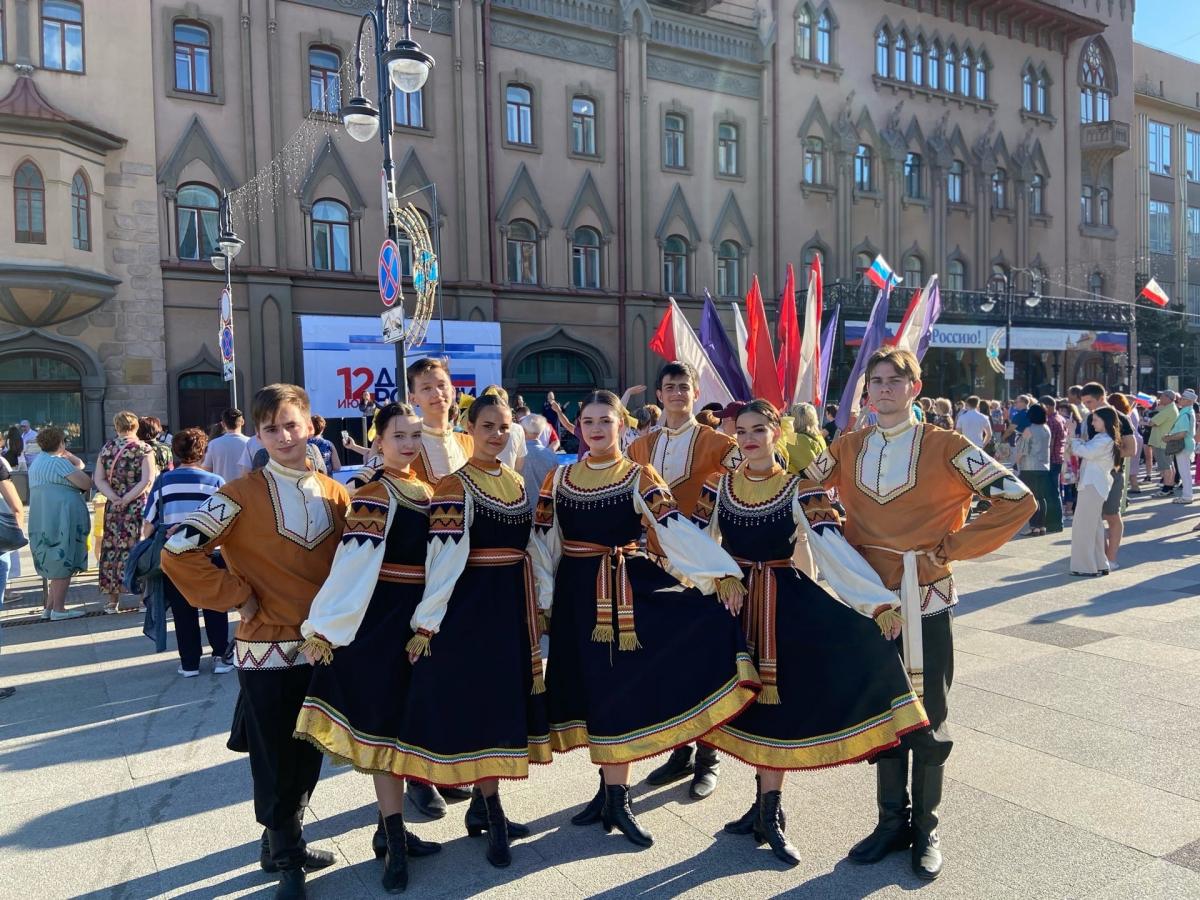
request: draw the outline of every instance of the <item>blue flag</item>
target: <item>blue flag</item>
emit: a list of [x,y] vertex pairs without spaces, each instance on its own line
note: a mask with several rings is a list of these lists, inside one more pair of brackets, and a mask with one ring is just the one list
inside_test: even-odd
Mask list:
[[851,413],[861,394],[866,364],[870,356],[883,345],[888,336],[887,327],[887,318],[891,289],[891,281],[887,287],[878,292],[868,323],[851,372],[844,389],[836,420],[839,431],[843,431],[849,426]]
[[741,368],[738,355],[729,338],[721,322],[719,315],[709,291],[706,289],[699,333],[700,343],[709,360],[736,400],[745,401],[752,399],[751,392]]

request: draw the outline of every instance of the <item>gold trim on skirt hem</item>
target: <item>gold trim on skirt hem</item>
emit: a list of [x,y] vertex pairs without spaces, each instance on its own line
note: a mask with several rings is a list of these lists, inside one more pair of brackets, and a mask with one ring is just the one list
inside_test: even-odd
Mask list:
[[565,752],[587,744],[592,763],[603,765],[628,763],[656,755],[690,742],[732,719],[753,702],[760,686],[757,672],[747,655],[739,654],[736,677],[696,706],[698,711],[672,724],[649,726],[632,735],[609,738],[587,734],[586,727],[571,725],[559,730],[551,729],[551,740],[557,752]]
[[511,754],[506,756],[488,755],[489,751],[481,751],[477,759],[451,762],[432,761],[423,755],[387,744],[388,738],[377,738],[379,746],[365,740],[371,736],[357,734],[318,707],[306,706],[301,709],[294,732],[294,738],[308,741],[336,762],[350,765],[364,774],[383,774],[399,777],[411,777],[441,785],[469,784],[482,779],[495,778],[518,779],[528,778],[528,764],[546,764],[553,760],[549,736],[530,736],[527,752],[499,750],[489,752]]
[[920,702],[908,702],[898,708],[888,719],[843,738],[805,747],[789,747],[771,746],[772,738],[758,738],[736,728],[736,723],[720,727],[703,736],[703,742],[729,754],[752,766],[780,770],[801,770],[826,768],[863,761],[884,750],[897,745],[903,735],[929,724]]

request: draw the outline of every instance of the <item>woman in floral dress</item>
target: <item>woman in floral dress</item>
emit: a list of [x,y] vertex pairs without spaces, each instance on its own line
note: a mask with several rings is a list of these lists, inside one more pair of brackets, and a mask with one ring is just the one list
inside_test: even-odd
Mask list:
[[143,499],[156,474],[153,450],[137,438],[138,418],[132,412],[122,411],[115,415],[113,421],[117,436],[104,445],[97,460],[94,479],[97,491],[105,497],[104,530],[100,553],[99,589],[101,594],[108,594],[107,613],[119,612],[119,597],[122,592],[125,565],[132,547],[140,539]]

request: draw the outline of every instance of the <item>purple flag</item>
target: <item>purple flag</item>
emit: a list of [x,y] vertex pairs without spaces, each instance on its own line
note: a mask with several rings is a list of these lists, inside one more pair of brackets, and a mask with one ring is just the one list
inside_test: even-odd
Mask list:
[[823,402],[828,402],[828,389],[832,366],[833,350],[839,321],[840,303],[835,307],[822,337],[820,352],[820,389],[819,394]]
[[709,291],[706,289],[699,334],[700,343],[709,360],[736,400],[747,401],[751,399],[751,392],[743,373],[738,356],[721,322],[719,315]]
[[934,275],[930,284],[926,289],[929,293],[926,304],[925,314],[916,352],[917,360],[922,360],[930,345],[935,323],[940,318],[941,310],[940,290],[936,275]]
[[888,336],[886,325],[891,289],[892,285],[889,281],[889,285],[878,293],[851,372],[844,389],[836,420],[839,431],[843,431],[849,426],[851,414],[861,395],[867,359],[884,343]]

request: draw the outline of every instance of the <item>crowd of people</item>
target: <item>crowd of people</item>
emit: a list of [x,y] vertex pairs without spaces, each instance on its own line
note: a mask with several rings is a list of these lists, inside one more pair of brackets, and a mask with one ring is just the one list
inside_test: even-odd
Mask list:
[[[724,829],[768,845],[781,864],[798,863],[782,803],[786,772],[870,761],[876,774],[878,822],[847,854],[864,865],[907,850],[916,876],[937,879],[943,866],[939,821],[945,766],[954,746],[946,724],[953,671],[952,611],[959,599],[951,564],[990,553],[1018,534],[1072,533],[1071,574],[1100,577],[1117,568],[1127,493],[1151,490],[1192,500],[1196,393],[1163,391],[1152,406],[1090,382],[1059,397],[1022,395],[1011,402],[920,397],[921,367],[912,353],[888,347],[870,357],[862,406],[842,432],[836,407],[801,404],[785,416],[764,400],[697,408],[699,377],[687,363],[667,363],[654,383],[654,403],[627,409],[646,387],[588,393],[570,416],[550,393],[539,414],[495,384],[473,398],[457,398],[444,361],[420,359],[406,373],[413,406],[396,402],[374,410],[362,445],[342,431],[342,448],[364,457],[346,486],[330,477],[342,463],[301,387],[271,384],[253,397],[251,438],[240,410],[228,409],[214,428],[165,434],[159,420],[119,412],[90,478],[55,426],[9,436],[30,474],[28,528],[35,567],[51,583],[44,618],[61,619],[70,578],[86,566],[90,489],[105,498],[99,587],[116,613],[132,545],[158,536],[166,605],[173,613],[182,678],[198,676],[202,657],[201,617],[216,675],[236,670],[240,691],[228,745],[249,754],[263,870],[279,874],[278,897],[305,897],[305,873],[333,865],[333,855],[305,844],[301,820],[326,756],[372,776],[379,809],[373,844],[387,892],[406,889],[410,861],[439,851],[405,824],[405,802],[432,818],[447,815],[447,801],[466,801],[466,833],[486,836],[486,861],[503,868],[529,827],[507,817],[498,784],[583,747],[599,770],[599,789],[570,821],[618,831],[639,848],[655,841],[631,803],[631,762],[668,753],[645,781],[654,786],[685,780],[698,800],[717,791],[723,755],[753,767],[757,787],[747,812]],[[0,500],[22,517],[0,465]],[[560,465],[565,440],[579,450]],[[231,641],[228,614],[241,620]]]

